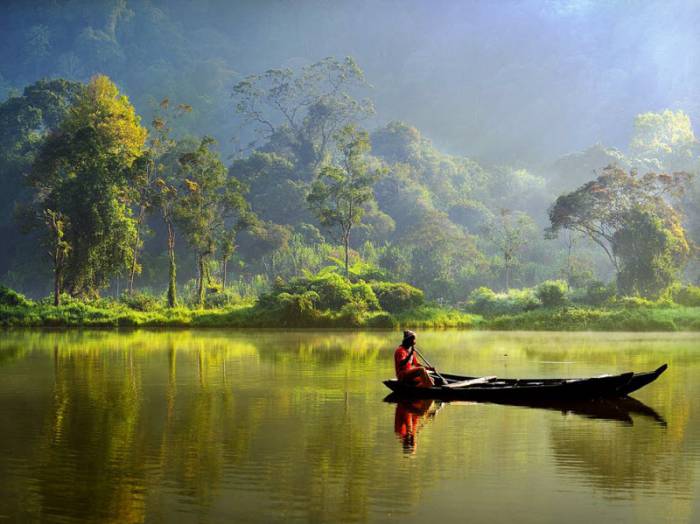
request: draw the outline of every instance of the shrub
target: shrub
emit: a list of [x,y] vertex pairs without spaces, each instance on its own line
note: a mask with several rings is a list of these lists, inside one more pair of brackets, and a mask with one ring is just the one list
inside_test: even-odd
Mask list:
[[284,324],[297,324],[301,325],[309,323],[318,317],[318,312],[315,307],[315,303],[319,300],[318,294],[313,291],[308,291],[302,294],[292,294],[284,292],[275,296],[277,308],[282,317],[281,319]]
[[625,308],[629,309],[652,308],[656,305],[654,302],[645,298],[640,297],[636,296],[627,296],[623,297],[620,297],[616,300],[616,304]]
[[608,284],[598,281],[593,281],[588,284],[583,300],[583,303],[594,306],[600,306],[614,298],[616,292],[614,283]]
[[391,313],[399,312],[414,308],[423,304],[424,300],[424,295],[423,291],[406,283],[374,282],[371,287],[382,309]]
[[156,310],[160,308],[160,302],[158,298],[148,293],[142,292],[137,292],[131,293],[125,292],[120,297],[120,302],[133,310],[146,312]]
[[366,324],[368,327],[379,328],[395,328],[399,326],[399,322],[394,316],[387,312],[383,311],[376,314],[372,316],[367,320]]
[[544,307],[558,307],[564,305],[566,302],[566,298],[567,284],[561,280],[549,280],[540,284],[537,288],[536,294]]
[[674,301],[675,302],[680,305],[691,307],[700,307],[700,286],[686,285],[688,286],[681,286],[673,290],[672,296]]
[[359,281],[359,282],[351,286],[351,290],[354,304],[359,304],[364,306],[367,310],[378,311],[381,309],[380,303],[371,286],[363,281]]
[[342,326],[348,326],[357,327],[362,326],[364,318],[366,314],[366,308],[364,304],[354,303],[350,303],[343,306],[338,317]]
[[28,300],[24,295],[17,292],[3,285],[0,285],[0,305],[15,306],[28,306],[32,305],[32,301]]
[[520,289],[512,289],[505,293],[496,293],[487,287],[481,287],[476,289],[470,294],[469,299],[466,305],[466,309],[471,312],[489,316],[512,314],[535,309],[540,305],[539,300],[531,288]]
[[212,309],[224,308],[240,302],[241,298],[237,292],[231,289],[226,289],[224,290],[218,290],[207,294],[205,304],[206,308]]

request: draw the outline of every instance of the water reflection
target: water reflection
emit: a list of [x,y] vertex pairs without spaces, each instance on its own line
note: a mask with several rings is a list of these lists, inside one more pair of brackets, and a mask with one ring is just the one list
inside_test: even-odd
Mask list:
[[[429,401],[385,404],[382,380],[392,373],[393,333],[297,332],[76,332],[6,332],[0,341],[0,520],[23,521],[178,522],[244,521],[384,521],[388,515],[410,521],[421,508],[454,521],[450,507],[498,506],[494,493],[505,493],[535,517],[541,514],[523,486],[536,480],[543,488],[583,490],[586,497],[596,497],[596,489],[609,497],[626,489],[651,514],[640,493],[677,497],[680,508],[696,487],[700,461],[697,374],[700,354],[692,355],[683,338],[672,349],[691,364],[671,367],[675,375],[650,386],[644,401],[569,405],[511,406],[472,403],[468,407]],[[505,352],[517,357],[521,341],[490,333],[481,347],[461,356],[457,350],[431,351],[431,359],[449,369],[493,368]],[[594,361],[602,367],[645,368],[619,356],[620,340],[606,348],[603,338]],[[439,332],[426,335],[434,348],[459,346],[473,335],[448,332],[442,346]],[[539,357],[509,363],[514,375],[531,375]],[[574,338],[564,350],[583,358]],[[646,353],[633,359],[655,361],[661,357]],[[589,375],[585,367],[570,372]],[[538,334],[527,345],[538,346]]]
[[[421,421],[425,415],[434,416],[436,411],[447,405],[461,405],[492,404],[558,411],[563,415],[573,414],[596,420],[606,420],[619,422],[629,425],[634,425],[633,415],[648,418],[663,427],[667,426],[666,420],[656,411],[642,402],[631,397],[615,399],[603,399],[584,401],[545,401],[507,402],[454,401],[406,400],[393,393],[385,397],[384,401],[396,404],[395,428],[411,428],[416,427],[412,419],[408,420],[409,414]],[[428,412],[433,406],[438,406],[432,412]],[[405,435],[405,430],[401,429],[401,437]],[[399,429],[395,432],[399,435]]]
[[417,443],[417,434],[422,425],[434,417],[442,406],[441,402],[430,400],[421,399],[407,400],[400,399],[396,401],[396,406],[394,420],[394,431],[396,435],[400,440],[402,444],[404,453],[411,454],[416,453]]

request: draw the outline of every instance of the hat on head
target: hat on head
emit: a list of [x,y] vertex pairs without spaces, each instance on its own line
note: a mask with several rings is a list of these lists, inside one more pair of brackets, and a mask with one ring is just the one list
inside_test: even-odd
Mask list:
[[404,343],[409,343],[416,338],[416,333],[410,330],[405,330],[403,333],[403,340],[402,345],[406,344]]

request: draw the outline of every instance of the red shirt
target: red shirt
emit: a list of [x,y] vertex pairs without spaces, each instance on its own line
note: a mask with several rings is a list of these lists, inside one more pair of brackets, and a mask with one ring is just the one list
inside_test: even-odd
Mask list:
[[411,356],[411,357],[405,364],[401,365],[402,362],[408,357],[409,349],[402,346],[398,346],[394,354],[395,366],[396,374],[397,378],[401,378],[401,375],[412,368],[421,367],[421,365],[417,362],[415,352]]

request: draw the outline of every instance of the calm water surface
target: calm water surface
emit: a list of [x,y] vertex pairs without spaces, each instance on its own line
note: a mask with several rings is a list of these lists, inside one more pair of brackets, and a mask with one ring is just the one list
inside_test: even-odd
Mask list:
[[602,334],[421,332],[418,340],[425,353],[440,369],[474,375],[569,377],[651,369],[667,361],[670,369],[656,382],[634,395],[640,403],[624,406],[579,407],[568,411],[472,403],[396,404],[382,401],[388,391],[380,381],[392,375],[392,352],[400,337],[396,332],[295,332],[218,330],[155,332],[0,332],[0,522],[283,522],[433,521],[512,522],[700,522],[700,340],[697,334]]

